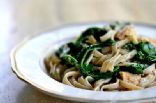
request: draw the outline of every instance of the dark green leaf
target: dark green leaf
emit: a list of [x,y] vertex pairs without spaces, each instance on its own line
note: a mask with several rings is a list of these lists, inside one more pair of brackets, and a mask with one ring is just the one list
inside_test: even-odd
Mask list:
[[126,71],[134,74],[142,74],[144,69],[147,68],[148,65],[144,64],[139,64],[139,63],[135,65],[125,66],[120,66],[120,70],[122,71]]
[[148,42],[140,42],[137,47],[138,47],[139,50],[147,54],[154,55],[156,54],[156,47],[151,44]]
[[67,54],[65,54],[61,57],[65,62],[66,60],[66,64],[70,64],[70,65],[74,66],[78,65],[78,61],[72,56]]
[[123,46],[124,49],[131,50],[136,49],[136,44],[132,42],[128,43]]
[[111,78],[113,74],[112,72],[108,72],[102,73],[94,68],[94,66],[90,64],[91,65],[84,66],[86,65],[81,66],[80,71],[82,74],[82,75],[86,76],[90,76],[96,80],[100,79],[104,79]]
[[156,47],[151,44],[147,42],[141,42],[137,45],[136,49],[137,47],[137,51],[138,51],[136,56],[135,57],[137,60],[143,63],[148,63],[149,64],[156,63]]

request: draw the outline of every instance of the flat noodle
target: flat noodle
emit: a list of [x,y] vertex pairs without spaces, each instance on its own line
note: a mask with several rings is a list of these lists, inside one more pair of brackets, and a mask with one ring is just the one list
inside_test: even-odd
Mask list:
[[146,87],[151,87],[156,86],[156,81],[155,81],[151,83]]
[[75,71],[75,67],[71,67],[71,68],[65,70],[63,74],[64,75],[69,72],[71,71]]
[[112,47],[112,54],[114,54],[118,51],[120,51],[121,47],[130,41],[128,39],[124,39],[124,40],[119,41],[113,46]]
[[63,83],[68,85],[73,86],[73,85],[70,81],[69,79],[72,77],[76,77],[81,74],[77,71],[72,71],[65,73],[65,74],[62,81]]
[[101,80],[97,80],[94,84],[94,90],[96,91],[100,91],[101,90],[101,86],[104,84],[108,83],[111,79],[99,79]]
[[56,67],[56,64],[54,64],[50,63],[50,71],[49,72],[52,76],[54,78],[59,81],[61,81],[62,77],[61,79],[61,72],[62,70]]
[[129,40],[127,39],[123,39],[125,40],[118,41],[116,44],[118,48],[120,48],[125,45],[125,44],[129,42]]
[[123,55],[129,53],[126,49],[119,49],[119,53]]
[[121,56],[120,57],[118,63],[125,62],[129,60],[134,57],[137,53],[137,51],[136,50],[132,50],[132,51],[128,53]]
[[88,76],[85,78],[82,76],[81,75],[78,79],[78,82],[84,85],[90,89],[92,89],[93,88],[91,84],[90,85],[90,81],[93,81],[94,79],[92,77]]
[[105,55],[95,49],[93,52],[94,57],[101,58],[99,57],[103,56]]
[[92,87],[90,86],[84,85],[77,81],[75,77],[73,76],[70,81],[71,81],[71,84],[76,87],[78,88],[87,89],[92,89]]
[[152,74],[155,70],[155,64],[152,64],[152,65],[148,67],[144,70],[144,74]]
[[113,72],[114,67],[116,64],[121,55],[122,54],[118,54],[118,51],[112,58],[108,59],[107,60],[103,62],[100,72],[107,72],[108,71]]
[[109,39],[110,37],[113,41],[114,39],[114,37],[116,33],[116,31],[112,30],[111,30],[104,35],[100,37],[100,40],[103,42]]
[[119,80],[118,80],[114,83],[104,85],[101,87],[101,91],[108,90],[115,90],[119,88]]
[[129,90],[138,90],[143,89],[143,87],[137,86],[131,83],[120,80],[119,79],[119,84],[121,87],[122,88]]
[[100,52],[96,50],[94,50],[93,52],[93,56],[96,58],[93,62],[92,60],[93,64],[95,64],[101,66],[103,62],[107,59],[111,58],[112,56],[112,54],[109,54],[105,55]]
[[141,78],[139,86],[140,85],[142,87],[147,87],[152,83],[155,81],[155,76],[151,74],[150,74],[145,77]]
[[115,54],[118,50],[119,52],[118,47],[115,43],[115,45],[111,47],[112,51],[112,54]]
[[102,65],[104,61],[112,57],[112,54],[107,54],[109,55],[104,55],[95,62],[95,64],[96,64],[100,66]]

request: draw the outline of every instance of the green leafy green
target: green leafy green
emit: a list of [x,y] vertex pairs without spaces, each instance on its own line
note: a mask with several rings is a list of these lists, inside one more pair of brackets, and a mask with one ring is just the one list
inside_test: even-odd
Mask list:
[[156,47],[151,44],[148,42],[140,42],[137,46],[137,51],[138,51],[136,56],[135,57],[137,60],[143,62],[141,63],[146,63],[151,64],[152,63],[156,63]]
[[148,67],[148,65],[146,64],[140,64],[138,63],[133,65],[127,66],[120,66],[120,70],[122,71],[126,71],[134,74],[142,74],[144,69]]
[[152,43],[146,42],[141,42],[137,44],[136,44],[132,42],[126,44],[122,47],[125,49],[130,50],[136,49],[137,50],[137,54],[135,55],[134,60],[138,61],[138,62],[151,64],[152,63],[156,63],[156,47],[151,44]]
[[148,54],[152,55],[155,55],[156,53],[156,47],[151,44],[148,42],[140,42],[137,47],[138,47],[138,50],[143,51],[141,52],[145,52],[143,53],[150,55]]
[[124,49],[131,50],[136,49],[136,44],[132,42],[128,43],[126,43],[123,47]]
[[108,72],[102,73],[100,71],[96,70],[94,66],[90,64],[88,65],[82,65],[80,68],[80,73],[81,71],[82,75],[87,76],[92,76],[90,77],[94,78],[94,80],[102,79],[103,77],[103,79],[110,78],[112,77],[113,73],[112,72]]
[[90,45],[90,46],[93,50],[94,48],[98,49],[102,49],[103,47],[115,45],[114,44],[117,42],[111,39],[109,39],[104,42],[102,42],[98,44]]
[[77,45],[74,43],[69,43],[67,44],[70,49],[68,53],[69,54],[70,54],[76,58],[77,60],[78,54],[83,48],[81,45]]
[[77,59],[72,56],[68,54],[64,54],[61,58],[68,64],[73,65],[71,66],[76,66],[78,63],[78,61],[76,60]]

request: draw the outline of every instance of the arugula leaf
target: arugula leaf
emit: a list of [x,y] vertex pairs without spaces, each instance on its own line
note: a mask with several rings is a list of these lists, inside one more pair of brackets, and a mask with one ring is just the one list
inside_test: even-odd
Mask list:
[[78,54],[83,48],[80,44],[79,46],[74,43],[69,43],[67,44],[70,49],[68,53],[69,54],[70,54],[76,58],[77,59]]
[[107,46],[112,46],[117,42],[111,39],[109,39],[104,42],[102,42],[98,44],[91,45],[89,46],[93,49],[96,48],[97,49],[101,49]]
[[155,55],[156,53],[156,47],[151,44],[148,42],[140,42],[137,47],[138,47],[139,50],[149,55],[150,54],[151,55]]
[[120,66],[120,70],[122,71],[126,71],[134,74],[142,74],[144,69],[148,67],[148,65],[146,64],[141,64],[137,63],[136,65],[124,66]]
[[120,67],[119,66],[115,66],[114,69],[114,74],[117,75],[118,75],[120,71]]
[[132,42],[128,43],[126,43],[123,47],[124,49],[131,50],[136,49],[136,44]]
[[112,72],[108,72],[102,73],[100,71],[96,70],[94,66],[90,64],[86,66],[86,65],[81,66],[80,71],[82,74],[82,75],[87,76],[91,76],[91,77],[95,79],[93,80],[104,79],[111,78],[113,74]]
[[156,55],[148,54],[144,54],[143,52],[139,51],[135,57],[134,59],[136,59],[136,60],[141,62],[144,63],[153,64],[151,63],[156,63]]
[[67,63],[65,64],[69,64],[73,66],[77,66],[78,65],[78,61],[76,60],[77,59],[72,56],[68,54],[64,54],[61,58]]
[[137,51],[138,51],[136,56],[135,57],[137,60],[142,62],[143,63],[148,63],[149,64],[156,63],[156,47],[151,44],[148,42],[140,42],[137,46]]
[[147,60],[148,62],[155,63],[156,63],[156,55],[149,55],[144,59]]

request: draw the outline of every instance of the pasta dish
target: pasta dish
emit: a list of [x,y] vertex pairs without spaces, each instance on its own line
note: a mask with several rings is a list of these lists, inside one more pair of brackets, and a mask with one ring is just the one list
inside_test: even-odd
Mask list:
[[46,67],[50,76],[56,80],[63,83],[74,87],[91,90],[100,91],[122,91],[137,90],[144,89],[149,87],[156,86],[156,70],[155,66],[156,62],[156,42],[152,39],[139,35],[136,31],[133,25],[129,23],[121,23],[117,22],[111,24],[104,27],[93,27],[89,28],[82,32],[80,36],[75,40],[61,46],[58,50],[46,57],[45,62]]

